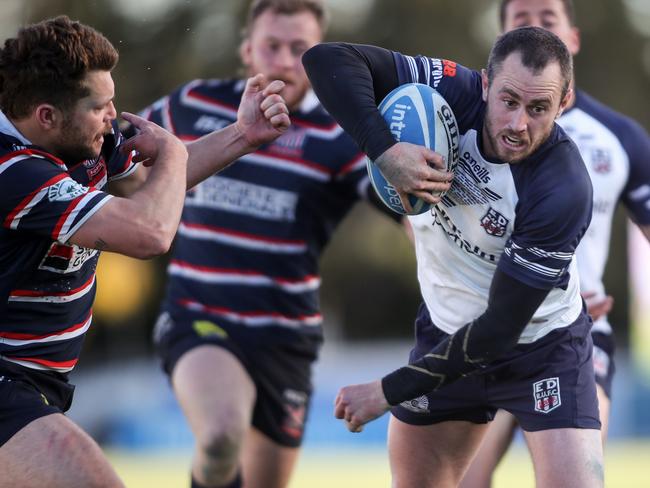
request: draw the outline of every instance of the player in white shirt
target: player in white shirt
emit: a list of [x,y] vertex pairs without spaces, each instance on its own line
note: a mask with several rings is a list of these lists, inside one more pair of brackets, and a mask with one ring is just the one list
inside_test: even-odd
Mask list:
[[[646,238],[650,238],[650,141],[646,131],[635,122],[600,103],[581,90],[574,89],[574,95],[568,107],[558,121],[579,148],[593,185],[593,213],[590,226],[576,251],[581,291],[593,320],[592,337],[594,344],[593,359],[599,404],[602,439],[606,440],[614,371],[614,337],[606,314],[613,306],[612,297],[607,295],[603,283],[603,275],[608,255],[613,216],[618,202],[623,203],[630,217],[639,227]],[[502,31],[530,25],[545,28],[556,34],[567,46],[572,55],[578,54],[580,46],[579,31],[575,24],[574,6],[572,0],[501,0],[500,18]],[[490,487],[493,473],[509,446],[517,426],[515,419],[505,411],[500,410],[461,485],[466,488]]]

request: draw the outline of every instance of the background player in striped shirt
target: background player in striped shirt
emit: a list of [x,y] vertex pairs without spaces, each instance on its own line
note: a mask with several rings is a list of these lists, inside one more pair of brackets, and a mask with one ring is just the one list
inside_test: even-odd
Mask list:
[[[126,113],[123,117],[138,129],[138,134],[125,142],[115,126],[114,86],[111,74],[119,56],[108,40],[94,29],[62,16],[22,28],[15,38],[8,39],[0,52],[0,291],[0,477],[0,487],[114,487],[123,486],[94,441],[62,414],[70,407],[74,389],[66,375],[77,363],[84,336],[92,321],[91,308],[95,292],[95,269],[100,250],[108,250],[144,259],[168,251],[180,218],[186,186],[206,170],[211,174],[234,158],[254,148],[250,145],[267,141],[282,133],[289,123],[287,109],[277,91],[284,85],[278,81],[261,90],[262,76],[248,81],[238,122],[188,146],[156,124]],[[132,160],[132,149],[152,166],[147,181],[132,194],[130,181],[138,165]],[[128,197],[114,196],[104,191],[108,183],[113,194],[131,193]],[[190,172],[186,171],[189,150]]]
[[[303,52],[323,39],[327,18],[320,0],[257,0],[251,3],[240,53],[248,74],[260,72],[286,84],[281,93],[290,109],[291,128],[277,140],[244,157],[224,171],[199,184],[188,193],[175,247],[168,269],[169,282],[162,313],[155,329],[156,345],[176,395],[195,437],[195,453],[192,466],[192,486],[241,486],[241,477],[248,488],[286,487],[299,453],[312,390],[311,371],[322,341],[322,318],[319,305],[319,258],[334,230],[357,201],[372,194],[365,167],[365,156],[320,105],[309,85],[300,60]],[[233,121],[241,99],[243,80],[209,80],[190,81],[142,112],[184,140],[191,141]]]
[[[604,292],[603,275],[608,253],[612,221],[617,203],[622,201],[631,218],[639,227],[645,236],[650,239],[650,208],[648,194],[650,187],[650,139],[646,131],[632,120],[610,109],[576,88],[569,104],[558,122],[578,146],[591,178],[594,190],[593,198],[594,204],[591,224],[576,251],[581,290],[593,320],[592,336],[594,344],[593,358],[598,397],[603,443],[606,438],[614,369],[614,338],[612,328],[606,317],[614,300]],[[503,0],[500,4],[500,21],[503,32],[519,27],[531,25],[545,28],[556,34],[567,46],[572,55],[578,54],[580,46],[580,35],[575,23],[575,12],[572,0]],[[462,484],[468,488],[490,487],[493,472],[509,446],[516,427],[516,420],[505,411],[500,411],[491,425],[487,435]]]

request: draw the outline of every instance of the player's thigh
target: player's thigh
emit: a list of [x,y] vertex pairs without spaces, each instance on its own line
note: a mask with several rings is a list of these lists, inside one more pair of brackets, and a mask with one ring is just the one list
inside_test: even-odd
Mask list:
[[51,414],[32,421],[13,436],[0,448],[0,488],[43,488],[68,488],[73,487],[96,488],[115,488],[124,486],[96,443],[78,426],[61,414]]
[[555,488],[596,488],[604,486],[603,455],[600,431],[595,429],[565,428],[528,432],[524,433],[532,456],[537,486],[551,486]]
[[255,386],[246,369],[235,355],[223,347],[205,344],[191,349],[182,355],[176,364],[171,375],[173,388],[179,402],[195,435],[211,435],[211,430],[229,426],[238,430],[243,436],[249,426],[255,399]]
[[244,446],[242,461],[244,477],[247,488],[281,488],[287,486],[300,452],[300,448],[281,445],[259,431],[253,427],[247,434]]
[[516,420],[511,414],[504,410],[499,410],[496,415],[493,421],[488,424],[487,432],[484,437],[477,452],[464,476],[460,486],[462,488],[473,488],[490,487],[493,474],[497,466],[507,451],[511,443],[517,428]]
[[391,415],[389,424],[388,443],[390,465],[393,478],[393,486],[398,488],[419,487],[439,487],[456,486],[470,462],[487,428],[487,424],[477,424],[466,421],[447,421],[429,425],[414,425],[403,422]]

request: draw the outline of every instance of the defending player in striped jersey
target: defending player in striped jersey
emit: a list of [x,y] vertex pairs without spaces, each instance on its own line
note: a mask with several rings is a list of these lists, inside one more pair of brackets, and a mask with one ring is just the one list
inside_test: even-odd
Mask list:
[[[393,406],[389,430],[389,452],[395,487],[457,486],[498,407],[508,409],[517,417],[531,448],[538,486],[590,487],[603,486],[602,457],[589,321],[580,296],[574,252],[591,219],[592,187],[577,147],[555,121],[569,102],[572,70],[571,55],[558,37],[543,29],[529,27],[503,34],[492,48],[486,69],[479,73],[447,60],[406,56],[376,47],[344,44],[323,44],[308,51],[302,58],[314,87],[324,105],[401,191],[414,192],[436,204],[431,213],[410,218],[414,230],[419,279],[424,300],[416,324],[416,344],[407,365],[374,382],[342,388],[336,400],[335,414],[354,432]],[[396,142],[375,105],[395,86],[411,82],[429,83],[443,95],[454,112],[461,133],[459,161],[451,187],[427,171],[427,152],[419,146]],[[449,190],[443,198],[428,194],[423,189]]]
[[[8,39],[0,53],[0,254],[0,440],[0,487],[119,487],[123,485],[95,442],[62,414],[70,407],[74,390],[66,374],[76,365],[84,336],[92,321],[91,308],[95,292],[95,269],[100,250],[108,250],[143,259],[167,252],[177,228],[188,181],[208,170],[210,174],[244,152],[252,150],[251,141],[266,142],[283,132],[289,123],[287,109],[277,91],[284,85],[277,81],[261,92],[261,76],[248,83],[242,106],[251,109],[234,124],[189,146],[191,172],[187,172],[188,150],[180,140],[153,123],[126,113],[123,117],[140,131],[126,142],[115,128],[114,86],[111,74],[119,55],[107,39],[91,28],[62,16],[20,29],[17,37]],[[152,166],[147,182],[125,199],[105,192],[123,193],[136,173],[136,164],[131,156],[134,149]],[[202,157],[211,149],[210,159]]]
[[[192,486],[240,486],[242,476],[248,488],[286,487],[299,452],[312,389],[311,370],[322,340],[318,260],[334,229],[356,202],[373,192],[368,183],[364,155],[321,106],[311,90],[300,61],[303,52],[321,40],[325,29],[325,14],[320,0],[259,0],[252,3],[240,52],[248,73],[260,72],[286,82],[282,94],[291,110],[291,128],[277,140],[244,157],[218,175],[209,178],[188,193],[168,273],[169,283],[162,314],[155,329],[155,339],[166,372],[171,378],[174,391],[194,433],[196,446],[192,469]],[[243,90],[242,80],[196,80],[184,85],[146,110],[145,116],[169,129],[183,140],[191,141],[234,120]]]
[[[591,224],[576,251],[581,291],[593,320],[592,335],[594,346],[593,359],[597,388],[603,443],[606,439],[614,370],[614,335],[606,315],[612,307],[612,298],[606,294],[603,282],[603,275],[608,254],[612,222],[617,203],[622,202],[631,218],[639,227],[646,238],[650,239],[650,138],[645,130],[634,121],[608,108],[581,90],[575,90],[569,105],[557,122],[577,144],[587,168],[593,185],[593,214]],[[575,24],[575,12],[572,0],[503,0],[500,4],[500,22],[503,31],[530,25],[546,28],[560,37],[574,57],[580,51],[580,32]],[[489,487],[494,470],[510,444],[516,425],[515,419],[506,412],[499,412],[492,423],[477,455],[464,478],[462,486],[469,488]]]

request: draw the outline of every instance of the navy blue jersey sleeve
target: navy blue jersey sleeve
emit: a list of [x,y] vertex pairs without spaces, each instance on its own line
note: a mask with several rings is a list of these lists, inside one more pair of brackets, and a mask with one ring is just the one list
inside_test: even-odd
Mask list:
[[470,69],[450,60],[417,56],[413,57],[393,52],[399,80],[399,84],[412,83],[419,83],[426,84],[437,90],[445,99],[452,109],[459,125],[462,134],[471,128],[475,127],[477,123],[482,122],[482,115],[484,111],[484,103],[482,99],[482,86],[480,73]]
[[0,196],[0,219],[4,228],[13,230],[30,232],[42,236],[48,236],[54,241],[66,242],[73,233],[110,199],[110,195],[101,191],[83,185],[74,180],[67,171],[64,164],[29,150],[23,150],[7,154],[0,161],[0,187],[6,189]]
[[116,121],[113,121],[113,125],[111,133],[105,137],[105,141],[101,152],[106,155],[106,162],[108,177],[108,181],[114,181],[127,177],[135,172],[138,166],[133,160],[134,151],[125,154],[119,151],[119,146],[125,141],[124,137],[121,133]]
[[650,225],[650,136],[640,125],[630,119],[626,119],[627,123],[625,130],[620,133],[621,141],[629,159],[630,171],[628,181],[623,191],[622,200],[629,212],[632,219],[639,225]]
[[[592,188],[589,176],[576,146],[564,135],[564,141],[542,151],[540,157],[530,164],[511,165],[519,200],[516,209],[516,218],[513,232],[504,249],[498,268],[512,277],[530,286],[545,290],[566,286],[569,279],[568,269],[577,246],[590,223],[592,211]],[[562,130],[556,127],[554,138]]]
[[323,106],[352,137],[362,150],[373,160],[397,143],[377,108],[378,104],[388,92],[398,85],[394,61],[391,52],[380,47],[337,43],[324,43],[313,47],[304,54],[302,61],[314,89]]

